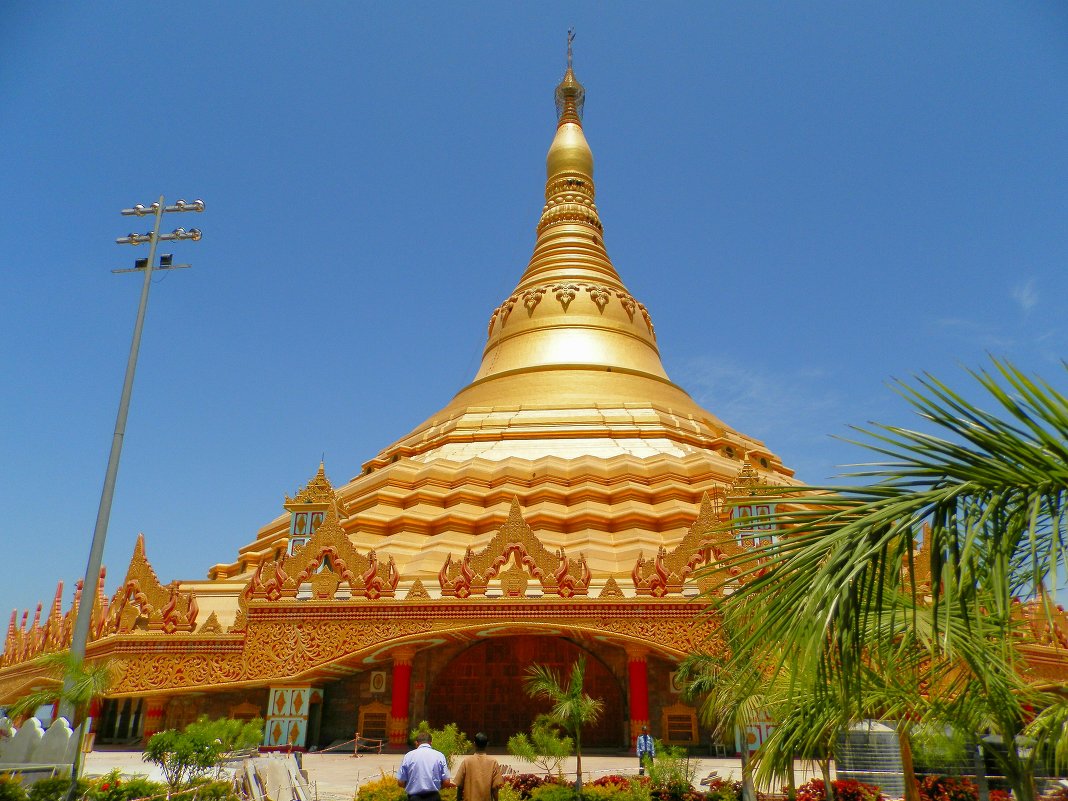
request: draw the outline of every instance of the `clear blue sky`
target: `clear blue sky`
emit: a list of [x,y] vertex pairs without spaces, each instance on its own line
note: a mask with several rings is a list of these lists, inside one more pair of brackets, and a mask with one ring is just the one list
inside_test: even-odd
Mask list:
[[113,245],[114,237],[148,227],[117,212],[160,196],[206,199],[208,212],[167,221],[202,227],[204,241],[172,248],[195,268],[161,275],[152,293],[106,553],[111,594],[142,530],[160,579],[201,578],[212,563],[229,560],[316,470],[322,453],[336,485],[358,473],[363,462],[442,406],[476,372],[489,314],[515,284],[531,253],[554,122],[552,91],[563,72],[567,26],[576,26],[575,70],[587,89],[585,128],[595,155],[598,198],[610,254],[630,290],[651,309],[668,374],[722,420],[763,440],[808,482],[822,482],[859,454],[831,437],[868,420],[909,424],[910,414],[886,382],[929,370],[960,385],[990,352],[1065,385],[1068,235],[1068,6],[1056,2],[716,3],[67,3],[7,1],[0,9],[0,259],[6,303],[0,316],[0,505],[4,510],[0,611],[49,601],[60,577],[70,591],[84,572],[140,287],[140,276],[110,274],[148,250]]

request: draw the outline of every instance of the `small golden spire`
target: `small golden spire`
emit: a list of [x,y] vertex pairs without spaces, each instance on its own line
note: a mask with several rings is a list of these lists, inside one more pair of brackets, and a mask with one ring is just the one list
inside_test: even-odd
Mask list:
[[575,36],[574,27],[568,29],[567,66],[564,77],[555,90],[555,99],[559,125],[571,122],[581,125],[584,102],[584,87],[575,78],[572,67],[573,61],[573,43]]

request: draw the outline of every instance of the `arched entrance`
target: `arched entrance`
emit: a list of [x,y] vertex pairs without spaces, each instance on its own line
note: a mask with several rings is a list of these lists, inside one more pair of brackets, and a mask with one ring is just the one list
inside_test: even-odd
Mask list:
[[598,723],[583,730],[583,747],[623,748],[623,726],[625,718],[625,696],[618,681],[603,663],[566,639],[544,636],[513,636],[488,639],[469,648],[458,655],[435,677],[427,699],[428,718],[431,726],[438,727],[454,721],[469,737],[481,730],[488,735],[493,747],[502,748],[513,734],[528,731],[533,718],[549,709],[547,701],[530,699],[523,688],[527,668],[535,663],[553,668],[565,683],[575,659],[586,653],[585,692],[604,701],[604,710]]

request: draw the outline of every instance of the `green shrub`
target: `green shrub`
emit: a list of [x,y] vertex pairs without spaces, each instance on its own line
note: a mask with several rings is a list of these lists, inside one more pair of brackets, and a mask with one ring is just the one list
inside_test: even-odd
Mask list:
[[408,795],[393,776],[387,776],[383,773],[380,778],[366,782],[358,788],[355,797],[355,801],[406,801]]
[[605,776],[588,784],[583,784],[583,799],[590,801],[651,801],[651,789],[648,777]]
[[696,763],[691,763],[684,748],[667,746],[656,740],[656,756],[648,770],[652,795],[663,800],[678,801],[693,792],[693,784],[697,769]]
[[517,790],[516,790],[509,784],[506,781],[499,789],[498,801],[521,801],[521,798]]
[[584,784],[582,795],[582,801],[618,801],[621,794],[627,790],[626,785],[612,784],[607,784],[596,786]]
[[534,790],[531,795],[531,801],[577,801],[578,797],[573,787],[569,784],[562,784],[553,782],[544,784]]
[[455,723],[450,723],[441,729],[431,729],[428,722],[424,720],[414,729],[410,731],[410,740],[414,742],[417,735],[421,732],[428,733],[431,737],[431,746],[445,756],[450,771],[454,768],[455,756],[470,754],[473,750],[470,742],[464,733],[460,731]]
[[254,747],[262,741],[263,731],[263,720],[258,719],[248,722],[222,718],[213,721],[202,715],[198,720],[188,726],[180,733],[175,730],[168,730],[157,733],[150,738],[143,753],[143,759],[157,765],[163,773],[168,786],[174,790],[215,768],[225,754]]
[[706,801],[741,801],[743,784],[741,781],[732,781],[722,778],[712,779],[709,785],[705,797]]
[[0,774],[0,801],[27,801],[28,795],[26,790],[23,786],[20,778],[7,773]]
[[147,742],[143,755],[144,760],[156,764],[161,770],[169,787],[175,791],[188,781],[212,769],[217,763],[223,752],[220,743],[206,737],[203,732],[180,733],[173,729],[156,733]]
[[562,762],[573,753],[573,743],[571,738],[562,734],[559,726],[546,715],[539,715],[533,723],[529,737],[523,733],[516,734],[508,740],[507,747],[509,753],[540,768],[546,774],[562,775]]
[[161,782],[153,781],[142,775],[135,775],[125,779],[121,785],[121,798],[128,801],[162,795],[167,792],[167,785]]
[[202,737],[210,741],[218,741],[222,753],[230,753],[258,747],[263,742],[264,722],[260,717],[250,721],[244,721],[227,718],[212,720],[203,714],[196,721],[185,728],[183,733]]
[[199,777],[189,782],[187,789],[178,794],[174,794],[170,796],[171,801],[192,801],[195,795],[196,801],[239,801],[239,797],[230,781],[213,780],[206,777]]
[[118,769],[114,769],[101,777],[89,779],[89,788],[85,797],[91,801],[127,801],[125,782]]
[[[71,783],[69,777],[56,776],[39,780],[30,787],[28,793],[29,801],[64,801],[68,793]],[[75,797],[83,797],[89,790],[90,784],[85,778],[79,778]]]

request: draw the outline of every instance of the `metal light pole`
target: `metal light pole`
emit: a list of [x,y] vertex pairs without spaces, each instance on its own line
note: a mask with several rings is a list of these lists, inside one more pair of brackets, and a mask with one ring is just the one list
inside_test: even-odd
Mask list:
[[[189,203],[181,199],[171,206],[164,206],[164,199],[161,195],[159,200],[148,207],[139,205],[121,212],[125,216],[140,216],[154,215],[153,231],[145,234],[133,233],[115,240],[117,244],[138,245],[149,242],[150,248],[148,259],[136,261],[134,268],[115,272],[144,271],[144,278],[131,346],[102,493],[70,649],[71,660],[77,664],[84,662],[93,607],[97,596],[100,569],[124,435],[145,314],[155,259],[157,243],[162,241],[199,240],[202,232],[195,228],[188,230],[179,227],[171,233],[159,234],[163,213],[202,212],[205,206],[201,199]],[[71,720],[74,706],[65,696],[60,705],[59,714]],[[172,265],[170,256],[164,255],[157,269],[172,269],[191,265]],[[72,679],[66,676],[64,690],[69,691]],[[76,778],[78,757],[73,769]]]

